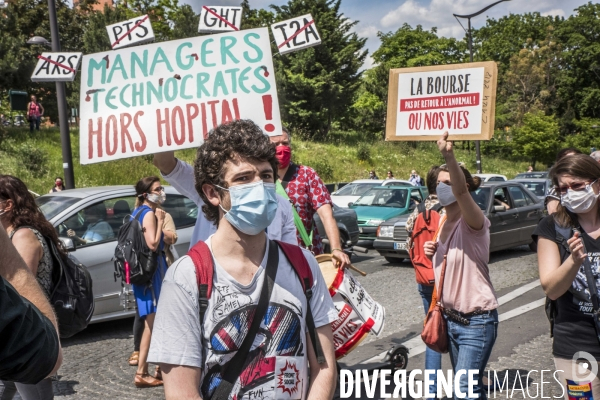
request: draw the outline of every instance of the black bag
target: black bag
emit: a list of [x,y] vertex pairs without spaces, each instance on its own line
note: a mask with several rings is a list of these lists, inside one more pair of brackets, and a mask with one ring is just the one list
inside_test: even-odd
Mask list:
[[144,237],[142,223],[140,220],[142,213],[140,209],[135,217],[126,223],[120,228],[118,236],[118,243],[115,249],[114,259],[115,269],[115,282],[118,276],[123,282],[128,284],[145,285],[150,283],[158,266],[158,252],[152,252],[147,245]]
[[85,329],[91,320],[95,307],[92,286],[92,279],[86,267],[82,264],[74,257],[70,255],[64,256],[57,248],[53,241],[45,237],[45,239],[50,249],[53,263],[53,270],[52,274],[53,288],[50,298],[50,302],[57,316],[60,338],[68,338]]

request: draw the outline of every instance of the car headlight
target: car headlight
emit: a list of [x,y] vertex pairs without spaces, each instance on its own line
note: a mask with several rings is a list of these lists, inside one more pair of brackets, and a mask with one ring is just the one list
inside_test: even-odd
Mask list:
[[381,226],[379,230],[379,237],[386,237],[393,238],[394,228],[394,226]]
[[366,225],[377,226],[379,226],[383,221],[384,220],[377,219],[373,219],[371,220],[367,220]]

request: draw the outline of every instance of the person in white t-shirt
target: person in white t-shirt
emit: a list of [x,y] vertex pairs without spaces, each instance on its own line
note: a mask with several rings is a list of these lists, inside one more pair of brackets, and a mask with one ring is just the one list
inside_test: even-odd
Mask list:
[[206,242],[211,252],[214,265],[213,287],[202,322],[199,315],[198,290],[194,263],[189,256],[182,257],[169,268],[164,280],[158,306],[148,361],[162,366],[166,400],[185,398],[190,399],[211,398],[221,379],[221,369],[235,355],[245,338],[258,303],[269,258],[275,255],[277,272],[267,310],[244,363],[244,367],[228,399],[332,399],[337,378],[331,323],[337,319],[337,314],[317,262],[310,252],[302,250],[310,266],[314,279],[310,304],[317,335],[322,346],[325,362],[318,363],[307,329],[307,300],[300,282],[281,249],[274,250],[275,242],[269,241],[265,230],[273,221],[278,205],[274,184],[277,173],[277,161],[274,148],[258,126],[248,120],[239,120],[215,128],[199,150],[194,169],[196,189],[204,203],[202,210],[208,222],[218,222],[218,229]]

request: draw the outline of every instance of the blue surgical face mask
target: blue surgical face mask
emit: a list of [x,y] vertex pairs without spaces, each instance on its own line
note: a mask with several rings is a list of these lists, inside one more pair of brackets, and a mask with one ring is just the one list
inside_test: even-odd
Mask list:
[[222,189],[229,191],[230,195],[231,206],[230,210],[226,210],[220,205],[221,209],[225,212],[224,216],[231,225],[239,231],[248,235],[256,235],[265,230],[271,223],[275,217],[278,205],[276,194],[275,184],[259,181],[257,182],[233,186],[228,189],[217,186]]

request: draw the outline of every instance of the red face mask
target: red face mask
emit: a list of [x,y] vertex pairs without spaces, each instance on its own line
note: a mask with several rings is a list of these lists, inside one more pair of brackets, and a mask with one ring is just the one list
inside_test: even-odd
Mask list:
[[276,147],[276,157],[278,161],[280,169],[281,168],[286,168],[289,166],[291,159],[291,148],[288,146],[281,145]]
[[62,181],[57,181],[55,182],[56,186],[62,186]]

